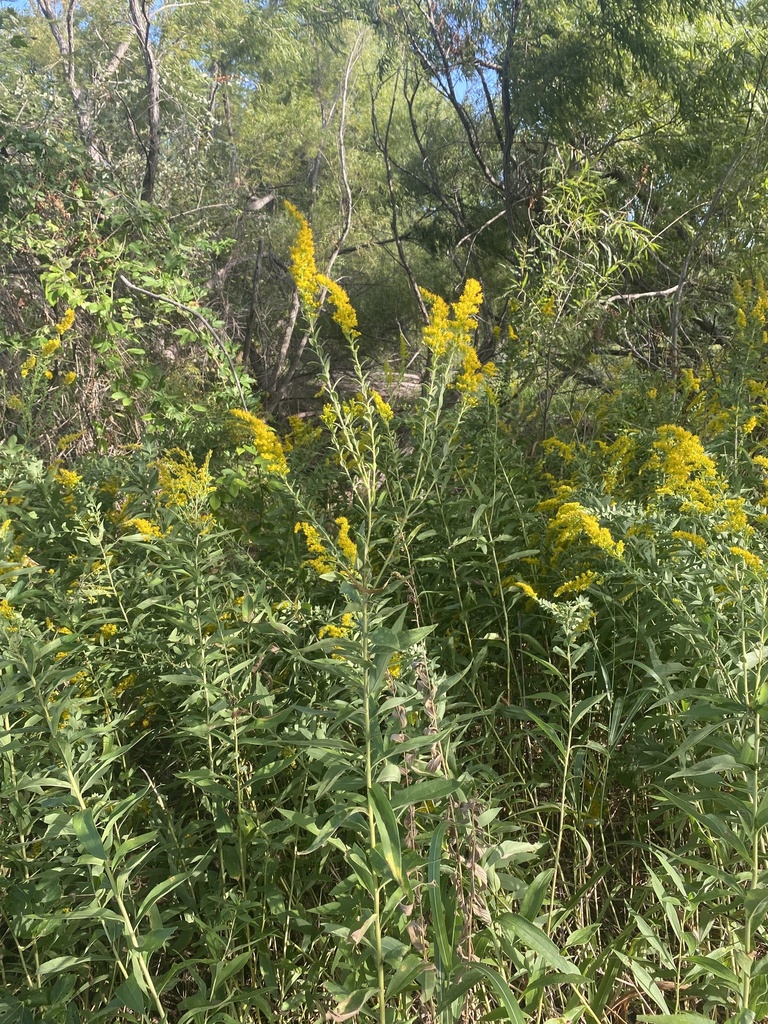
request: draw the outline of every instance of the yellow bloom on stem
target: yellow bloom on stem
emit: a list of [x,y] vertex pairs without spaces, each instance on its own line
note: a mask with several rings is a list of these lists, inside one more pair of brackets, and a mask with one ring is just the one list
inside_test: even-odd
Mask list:
[[56,481],[66,490],[71,491],[81,482],[82,477],[73,470],[69,470],[62,468],[58,468],[56,475]]
[[339,527],[339,533],[337,543],[339,549],[344,557],[350,565],[354,565],[357,554],[357,546],[351,538],[349,534],[350,526],[346,517],[341,516],[336,518],[335,522]]
[[215,490],[210,473],[209,466],[212,453],[208,453],[202,465],[198,468],[192,456],[181,448],[174,448],[156,462],[160,487],[168,507],[181,507],[205,500],[209,494]]
[[138,517],[135,517],[125,521],[122,525],[127,528],[131,527],[145,539],[159,539],[163,537],[161,529],[154,523],[146,519]]
[[707,541],[700,535],[692,532],[680,530],[676,530],[672,532],[673,539],[685,541],[700,549],[705,549],[707,545]]
[[302,304],[308,316],[312,317],[319,311],[319,304],[316,297],[318,287],[318,273],[315,261],[314,242],[311,229],[305,217],[292,203],[285,201],[286,209],[299,225],[299,230],[293,245],[290,250],[291,258],[291,271]]
[[761,559],[756,555],[739,546],[731,546],[729,549],[731,553],[738,557],[740,557],[748,567],[757,570],[761,569],[763,564]]
[[431,306],[431,312],[430,323],[423,330],[423,339],[425,344],[435,356],[440,357],[446,353],[453,338],[453,333],[449,315],[449,307],[442,298],[429,292],[424,289],[420,289],[422,296]]
[[641,469],[660,472],[661,481],[655,492],[660,496],[667,495],[684,499],[683,509],[687,507],[697,511],[711,511],[715,506],[722,490],[714,461],[706,453],[698,437],[680,426],[667,424],[657,428],[657,439],[652,446],[654,452]]
[[73,326],[75,318],[74,309],[68,308],[65,313],[61,321],[56,326],[56,330],[59,335],[63,335],[67,331]]
[[22,378],[26,378],[31,370],[34,369],[37,363],[37,358],[34,354],[31,355],[21,364],[20,371]]
[[534,588],[529,584],[523,581],[513,580],[512,585],[518,588],[523,593],[530,598],[534,600],[538,600],[538,595]]
[[334,567],[324,546],[318,530],[310,523],[302,521],[295,524],[294,533],[303,532],[308,551],[317,557],[307,560],[306,564],[310,566],[320,575],[331,572]]
[[549,527],[549,532],[553,535],[555,551],[561,552],[585,538],[595,547],[617,558],[623,558],[624,545],[622,541],[614,541],[608,529],[600,526],[598,519],[578,502],[568,502],[561,505]]
[[376,390],[372,390],[371,393],[377,412],[383,421],[388,422],[392,419],[394,414],[391,407]]
[[253,445],[259,456],[266,464],[268,471],[279,476],[286,476],[289,471],[283,446],[276,432],[263,420],[251,413],[241,409],[232,409],[229,413],[244,425],[247,438]]
[[345,290],[337,283],[325,275],[319,274],[315,276],[317,284],[321,287],[326,288],[335,307],[335,311],[332,318],[339,325],[346,336],[351,340],[359,336],[360,332],[356,330],[357,324],[357,315]]
[[603,582],[604,577],[592,570],[588,570],[576,576],[574,579],[563,584],[554,591],[554,597],[560,597],[570,593],[580,593],[586,590],[593,584],[598,584]]
[[46,358],[52,355],[61,348],[61,341],[59,336],[44,343],[41,350],[41,357]]

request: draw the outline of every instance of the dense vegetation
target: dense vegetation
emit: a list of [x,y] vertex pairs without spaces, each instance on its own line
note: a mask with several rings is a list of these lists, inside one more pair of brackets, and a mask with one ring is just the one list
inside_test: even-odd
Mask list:
[[145,0],[36,0],[0,10],[0,781],[0,1020],[22,1024],[131,1021],[216,1022],[616,1022],[752,1024],[768,1016],[768,778],[763,721],[768,707],[768,294],[764,281],[767,201],[766,7],[756,0],[507,0],[495,4],[424,0],[314,6],[303,0],[153,5]]

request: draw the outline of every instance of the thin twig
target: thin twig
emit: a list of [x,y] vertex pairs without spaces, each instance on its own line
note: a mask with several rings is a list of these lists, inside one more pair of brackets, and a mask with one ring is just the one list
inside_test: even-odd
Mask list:
[[219,346],[228,364],[239,394],[243,409],[248,412],[248,409],[242,387],[233,362],[222,339],[209,320],[197,310],[168,297],[159,294],[132,283],[120,272],[116,278],[130,290],[142,294],[187,313],[199,320],[206,328]]

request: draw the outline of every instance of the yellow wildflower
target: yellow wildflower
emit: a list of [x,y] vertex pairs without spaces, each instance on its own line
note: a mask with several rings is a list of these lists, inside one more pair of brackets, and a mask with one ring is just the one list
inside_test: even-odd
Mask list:
[[20,371],[22,378],[26,378],[30,371],[34,369],[37,363],[37,358],[34,354],[31,355],[21,364]]
[[555,315],[555,299],[551,295],[540,304],[540,309],[544,316],[549,318]]
[[707,545],[706,539],[696,533],[680,530],[672,531],[672,537],[675,539],[685,541],[692,544],[699,549],[704,549]]
[[135,672],[131,672],[116,684],[113,691],[115,696],[119,696],[127,689],[133,686],[136,680],[136,676]]
[[550,437],[543,441],[542,446],[547,454],[556,453],[566,464],[572,462],[575,457],[575,452],[573,444],[565,442],[555,437]]
[[82,478],[79,474],[72,470],[68,470],[60,467],[57,471],[55,479],[66,491],[71,491],[81,482]]
[[346,517],[336,517],[335,522],[339,527],[339,533],[337,543],[339,549],[344,557],[350,565],[354,565],[357,554],[357,549],[356,545],[349,535],[350,526]]
[[298,448],[311,446],[322,436],[322,428],[318,426],[312,426],[309,421],[297,415],[288,416],[288,423],[291,429],[289,434],[283,440],[283,447],[286,452]]
[[74,309],[68,308],[65,313],[61,321],[57,324],[55,329],[59,335],[63,335],[67,331],[73,326],[75,319]]
[[393,417],[393,411],[391,407],[376,390],[372,390],[371,393],[376,409],[380,416],[385,422],[389,422]]
[[538,600],[538,595],[534,588],[526,582],[515,580],[510,584],[516,587],[531,599]]
[[482,371],[480,361],[474,347],[468,346],[464,352],[462,363],[462,371],[456,380],[455,386],[465,397],[465,401],[470,405],[476,404],[477,399],[473,396],[482,378]]
[[263,420],[251,413],[241,409],[232,409],[229,414],[245,425],[248,437],[260,457],[265,463],[268,471],[280,476],[286,476],[289,471],[284,449],[276,432]]
[[420,289],[422,296],[431,306],[431,315],[429,324],[423,328],[423,339],[425,344],[435,356],[439,357],[445,354],[453,337],[449,315],[449,307],[441,297],[433,294],[424,289]]
[[291,256],[291,272],[298,291],[301,302],[307,314],[311,316],[317,313],[319,306],[316,296],[318,288],[318,275],[315,260],[314,242],[312,232],[306,219],[292,203],[286,201],[284,206],[300,227],[293,245],[290,250]]
[[117,625],[113,623],[108,623],[103,625],[99,628],[98,635],[102,640],[108,641],[116,635],[118,631]]
[[209,469],[212,452],[208,453],[202,465],[198,468],[192,456],[181,448],[173,448],[156,464],[161,491],[168,507],[181,507],[205,500],[214,489]]
[[77,379],[77,375],[75,371],[68,371],[63,377],[63,383],[68,386],[74,383]]
[[3,598],[0,602],[0,617],[1,617],[9,621],[15,620],[16,616],[16,612],[10,604],[7,599]]
[[747,435],[751,434],[759,424],[759,420],[757,416],[751,415],[745,422],[742,428],[744,434]]
[[683,509],[687,507],[697,511],[712,511],[722,490],[714,462],[705,452],[698,437],[681,427],[667,424],[657,428],[658,439],[653,444],[653,454],[642,468],[660,472],[661,482],[657,489],[658,496],[667,495],[684,499]]
[[591,569],[580,574],[573,579],[565,583],[556,589],[554,593],[554,597],[559,597],[571,593],[580,593],[586,590],[593,584],[598,584],[603,582],[604,577]]
[[584,537],[595,547],[617,558],[623,557],[624,545],[622,541],[614,541],[608,529],[600,526],[598,519],[578,502],[568,502],[560,506],[549,527],[549,531],[555,538],[555,550],[559,552],[564,550]]
[[131,527],[145,539],[159,539],[163,537],[161,529],[154,523],[146,519],[138,517],[135,517],[125,521],[122,525],[127,528]]
[[352,613],[346,613],[342,616],[340,625],[328,624],[323,625],[318,632],[318,638],[322,639],[326,637],[337,638],[346,638],[349,634],[354,623],[354,619]]
[[743,329],[745,328],[747,323],[745,311],[741,308],[737,308],[736,321],[738,328]]
[[9,397],[6,404],[8,408],[14,411],[21,411],[24,407],[23,402],[20,396],[14,394]]
[[49,370],[44,370],[44,375],[47,380],[52,380],[53,376],[53,372]]
[[61,348],[61,341],[59,336],[44,343],[41,350],[41,357],[46,358],[54,354],[57,350]]
[[756,555],[739,546],[731,546],[729,549],[732,554],[741,558],[748,567],[756,571],[762,568],[762,560]]
[[691,368],[685,367],[680,372],[680,378],[683,389],[687,392],[695,393],[700,390],[701,378],[695,376]]
[[656,388],[649,388],[647,392],[647,396],[650,400],[654,400],[658,397],[658,393]]
[[316,280],[318,285],[327,289],[331,300],[336,308],[332,318],[339,325],[346,336],[350,339],[358,337],[360,332],[356,330],[357,324],[357,315],[346,292],[342,287],[327,276],[318,274]]
[[483,294],[481,286],[477,280],[470,278],[466,282],[462,295],[457,302],[453,304],[454,317],[453,322],[455,328],[465,333],[469,333],[476,328],[476,317],[482,303]]
[[297,523],[294,528],[294,533],[303,532],[308,550],[315,558],[307,560],[306,564],[310,566],[320,575],[333,571],[333,565],[323,544],[319,532],[312,524],[303,521]]

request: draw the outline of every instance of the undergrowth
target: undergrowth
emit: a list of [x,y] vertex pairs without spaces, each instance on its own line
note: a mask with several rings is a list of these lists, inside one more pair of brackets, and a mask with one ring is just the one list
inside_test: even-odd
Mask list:
[[[482,365],[472,342],[482,296],[473,280],[453,306],[425,292],[432,319],[422,338],[432,364],[421,396],[401,405],[375,388],[357,353],[355,313],[341,287],[315,270],[309,230],[301,221],[292,261],[324,388],[324,412],[278,431],[254,410],[217,411],[204,434],[212,449],[159,435],[66,461],[33,444],[48,394],[58,411],[67,381],[54,363],[79,314],[68,310],[17,359],[16,432],[0,451],[0,577],[2,798],[0,820],[1,1004],[6,1021],[345,1021],[628,1021],[758,1020],[768,1015],[766,840],[768,797],[763,720],[768,702],[766,523],[768,460],[762,285],[738,285],[731,349],[669,377],[632,375],[636,409],[621,382],[562,414],[548,407],[552,435],[533,444],[536,397],[514,365]],[[323,302],[348,341],[356,389],[341,391],[322,348]]]

